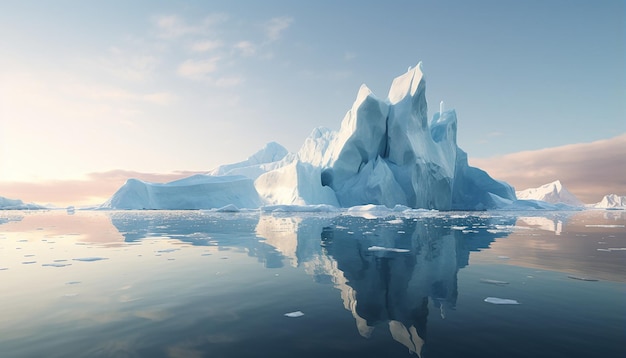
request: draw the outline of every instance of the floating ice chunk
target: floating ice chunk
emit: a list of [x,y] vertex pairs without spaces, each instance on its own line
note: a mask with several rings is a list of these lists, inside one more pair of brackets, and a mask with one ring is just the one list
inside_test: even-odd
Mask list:
[[72,260],[76,261],[87,262],[91,262],[103,260],[107,260],[109,258],[99,257],[86,257],[82,258],[75,258]]
[[394,219],[386,221],[386,223],[391,224],[402,224],[403,222],[403,220],[398,218],[396,219]]
[[578,280],[584,281],[595,282],[599,280],[597,279],[590,278],[577,276],[571,275],[567,278]]
[[514,305],[521,304],[516,300],[510,299],[506,299],[493,297],[488,297],[484,299],[484,302],[495,304],[510,305]]
[[500,259],[510,259],[510,257],[502,255],[497,257]]
[[592,224],[588,224],[584,226],[590,228],[623,228],[626,226],[624,225],[618,225]]
[[63,267],[71,265],[72,264],[55,263],[48,263],[46,264],[42,264],[43,267]]
[[480,282],[490,284],[498,285],[502,285],[509,284],[509,282],[502,281],[490,279],[480,279]]
[[179,248],[169,248],[171,249],[166,249],[158,250],[155,252],[160,253],[168,253],[180,250]]
[[300,317],[304,315],[304,313],[300,311],[295,311],[293,312],[285,313],[284,315],[287,317],[295,318]]
[[384,247],[378,246],[372,246],[368,248],[368,251],[386,251],[390,252],[407,253],[411,251],[407,249],[391,248]]
[[460,230],[458,231],[464,230],[468,228],[467,226],[451,226],[450,229],[453,230]]

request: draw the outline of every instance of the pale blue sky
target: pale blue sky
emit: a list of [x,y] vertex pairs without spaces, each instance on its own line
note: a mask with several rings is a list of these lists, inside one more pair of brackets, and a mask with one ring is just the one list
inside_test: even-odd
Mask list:
[[0,1],[0,181],[33,181],[80,178],[89,173],[118,169],[165,173],[177,170],[207,170],[221,164],[242,160],[269,141],[276,141],[295,152],[312,129],[320,125],[336,129],[355,98],[359,86],[365,82],[377,96],[385,98],[392,79],[423,60],[431,117],[441,100],[458,111],[458,144],[473,157],[481,158],[614,137],[626,131],[626,1],[343,1],[134,1]]

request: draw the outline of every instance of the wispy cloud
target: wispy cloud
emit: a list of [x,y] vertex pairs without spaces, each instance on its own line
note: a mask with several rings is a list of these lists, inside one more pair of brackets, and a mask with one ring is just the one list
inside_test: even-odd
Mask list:
[[241,41],[236,43],[233,47],[236,51],[238,53],[242,56],[247,57],[254,55],[256,52],[256,47],[252,42],[248,41]]
[[211,29],[215,26],[227,20],[228,16],[225,14],[218,13],[207,15],[201,22],[194,24],[190,24],[178,15],[164,15],[155,17],[153,21],[157,29],[157,36],[163,39],[174,39],[188,35],[205,35],[211,32]]
[[183,77],[194,80],[206,80],[210,74],[215,72],[217,69],[217,64],[219,60],[219,57],[212,57],[212,58],[201,60],[189,59],[180,64],[177,70],[178,74]]
[[593,203],[600,201],[604,195],[611,193],[622,195],[626,195],[626,133],[614,138],[587,143],[575,144],[532,151],[526,151],[497,157],[482,159],[470,159],[470,164],[485,170],[493,177],[510,183],[518,190],[539,186],[555,180],[561,180],[568,189],[584,202]]
[[265,25],[265,31],[267,38],[271,41],[275,41],[279,39],[284,31],[292,24],[293,18],[285,16],[281,17],[276,17],[269,20]]
[[223,45],[222,41],[216,40],[202,40],[194,42],[189,46],[191,51],[196,52],[207,52],[215,50],[222,47]]

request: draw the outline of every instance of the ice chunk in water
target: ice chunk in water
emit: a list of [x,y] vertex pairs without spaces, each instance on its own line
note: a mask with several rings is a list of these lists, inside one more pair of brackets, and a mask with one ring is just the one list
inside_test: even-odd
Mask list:
[[516,300],[511,299],[507,299],[492,297],[489,297],[485,298],[484,302],[495,304],[512,305],[516,305],[520,303]]
[[596,279],[583,277],[570,275],[568,278],[575,279],[575,280],[588,281],[592,282],[599,281]]
[[289,317],[293,318],[300,317],[304,315],[304,313],[300,311],[296,311],[292,312],[283,314],[287,317]]
[[378,246],[372,246],[368,248],[368,251],[386,251],[391,252],[406,253],[411,251],[407,249],[390,248]]
[[75,261],[90,262],[103,260],[107,260],[109,258],[99,257],[85,257],[83,258],[74,258],[73,260]]
[[54,263],[48,263],[46,264],[42,264],[43,267],[63,267],[71,265],[71,264]]
[[484,279],[480,279],[480,282],[485,283],[497,285],[502,285],[509,284],[508,282],[495,280],[491,279],[486,279],[482,278]]

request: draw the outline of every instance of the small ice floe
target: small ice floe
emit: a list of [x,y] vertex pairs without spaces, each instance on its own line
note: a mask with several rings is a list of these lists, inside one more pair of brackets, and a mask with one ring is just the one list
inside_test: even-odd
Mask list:
[[43,267],[62,267],[69,266],[72,264],[55,263],[48,263],[46,264],[42,264]]
[[498,285],[505,285],[510,283],[508,282],[502,281],[490,279],[486,279],[482,278],[484,279],[480,279],[480,282],[489,284]]
[[466,229],[469,227],[465,226],[451,226],[450,229],[453,230],[457,230],[461,231]]
[[168,253],[180,250],[179,248],[169,248],[171,249],[167,249],[157,250],[156,253]]
[[484,299],[484,302],[491,303],[491,304],[508,305],[515,305],[520,304],[517,300],[492,297],[488,297]]
[[510,257],[502,255],[498,256],[499,259],[503,259],[507,260],[505,259],[510,259]]
[[400,230],[396,232],[399,234],[404,234],[407,232]]
[[600,250],[607,251],[626,251],[626,248],[608,248],[606,249],[598,249],[600,252]]
[[619,225],[601,224],[588,224],[584,226],[590,228],[623,228],[626,226],[624,225]]
[[108,258],[100,257],[85,257],[81,258],[75,258],[72,260],[76,261],[87,262],[91,262],[103,260],[108,260]]
[[569,274],[568,278],[577,280],[593,282],[600,281],[597,279],[589,278],[585,277],[570,275]]
[[386,223],[391,224],[402,224],[404,220],[397,218],[395,219],[394,219],[386,221]]
[[390,252],[407,253],[411,251],[407,249],[391,248],[384,247],[378,246],[372,246],[367,248],[368,251],[386,251]]
[[295,318],[300,317],[304,315],[304,313],[300,311],[295,311],[293,312],[285,313],[284,316],[292,318]]

